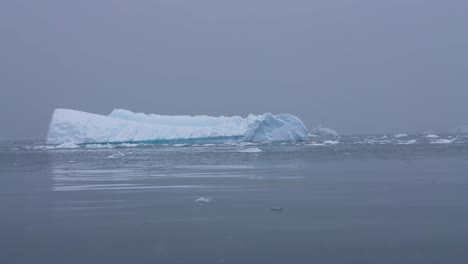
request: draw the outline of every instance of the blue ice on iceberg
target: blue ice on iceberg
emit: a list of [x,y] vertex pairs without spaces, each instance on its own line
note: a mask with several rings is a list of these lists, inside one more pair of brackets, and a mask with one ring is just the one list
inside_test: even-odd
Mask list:
[[117,109],[107,116],[67,109],[56,109],[53,114],[46,139],[47,144],[56,144],[71,143],[78,144],[101,143],[141,142],[156,143],[179,143],[183,142],[190,143],[240,141],[260,142],[265,141],[307,141],[308,130],[301,120],[295,116],[287,114],[274,115],[269,113],[261,115],[250,115],[245,118],[237,116],[230,117],[192,116],[167,116],[151,114],[135,113],[127,110]]

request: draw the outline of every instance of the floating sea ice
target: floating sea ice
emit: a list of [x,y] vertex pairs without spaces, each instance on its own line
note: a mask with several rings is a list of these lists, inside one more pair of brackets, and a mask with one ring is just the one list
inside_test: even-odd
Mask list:
[[308,146],[324,146],[326,145],[322,143],[312,142],[308,144],[305,145]]
[[439,136],[434,134],[430,134],[426,135],[426,138],[439,138]]
[[339,141],[326,140],[328,141],[324,141],[323,144],[335,145],[339,143]]
[[123,144],[119,144],[118,146],[128,148],[133,148],[139,146],[139,144],[129,143],[121,143]]
[[258,145],[258,143],[248,142],[239,142],[238,145],[243,146],[247,146]]
[[417,140],[409,140],[407,141],[403,142],[399,142],[396,144],[403,145],[416,144],[417,142]]
[[110,144],[89,144],[85,145],[85,148],[94,149],[110,149],[114,147],[114,145]]
[[46,150],[63,149],[73,149],[80,148],[80,146],[72,143],[64,143],[62,144],[53,146],[47,145],[46,146],[42,145],[32,147],[28,147],[29,149],[42,150]]
[[454,143],[452,142],[456,140],[454,139],[438,139],[433,142],[430,143],[434,144],[449,144]]
[[79,148],[79,146],[73,143],[62,143],[64,144],[57,145],[56,148],[59,149],[72,149]]
[[392,137],[396,138],[408,137],[408,134],[397,134]]
[[250,148],[242,150],[241,150],[238,152],[245,153],[257,153],[264,152],[261,149],[257,148]]
[[196,199],[193,201],[200,204],[206,204],[212,202],[212,199],[209,197],[200,197]]
[[187,144],[174,144],[171,146],[176,147],[185,147],[190,145]]
[[387,144],[391,142],[388,140],[378,140],[380,141],[375,141],[376,144]]

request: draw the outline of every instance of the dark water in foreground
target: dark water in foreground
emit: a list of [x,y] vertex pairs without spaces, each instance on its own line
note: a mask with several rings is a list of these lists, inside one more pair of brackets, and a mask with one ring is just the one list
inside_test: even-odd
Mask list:
[[[468,138],[460,137],[445,143],[425,138],[402,139],[354,138],[349,137],[321,145],[323,140],[305,144],[262,144],[253,146],[229,145],[147,146],[143,145],[91,146],[101,148],[47,149],[41,142],[21,141],[0,141],[0,263],[293,263],[468,263]],[[239,152],[253,148],[261,149],[259,153]],[[194,202],[199,197],[207,197],[208,203]]]

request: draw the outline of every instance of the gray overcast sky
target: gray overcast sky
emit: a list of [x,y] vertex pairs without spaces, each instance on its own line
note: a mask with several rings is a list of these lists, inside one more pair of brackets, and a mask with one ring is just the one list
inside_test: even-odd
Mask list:
[[290,113],[298,116],[310,127],[320,123],[344,133],[365,133],[443,131],[461,124],[467,124],[468,68],[468,1],[379,0],[306,0],[300,1],[254,0],[155,0],[133,1],[125,0],[35,1],[1,0],[0,5],[0,137],[44,137],[53,108],[68,108],[106,114],[116,107],[140,112],[171,114],[244,115],[251,113]]

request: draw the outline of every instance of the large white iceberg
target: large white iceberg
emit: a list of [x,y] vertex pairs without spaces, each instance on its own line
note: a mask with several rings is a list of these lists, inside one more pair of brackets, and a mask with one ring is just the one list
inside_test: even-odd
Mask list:
[[307,141],[308,130],[301,120],[295,116],[286,114],[275,115],[268,113],[261,115],[250,115],[245,118],[237,116],[230,117],[192,116],[165,116],[152,114],[134,113],[128,110],[116,109],[108,116],[66,109],[56,109],[53,114],[46,140],[47,144],[56,144],[71,143],[78,144],[101,143],[136,142],[169,143],[174,142],[202,142],[249,141],[255,142],[264,141]]

